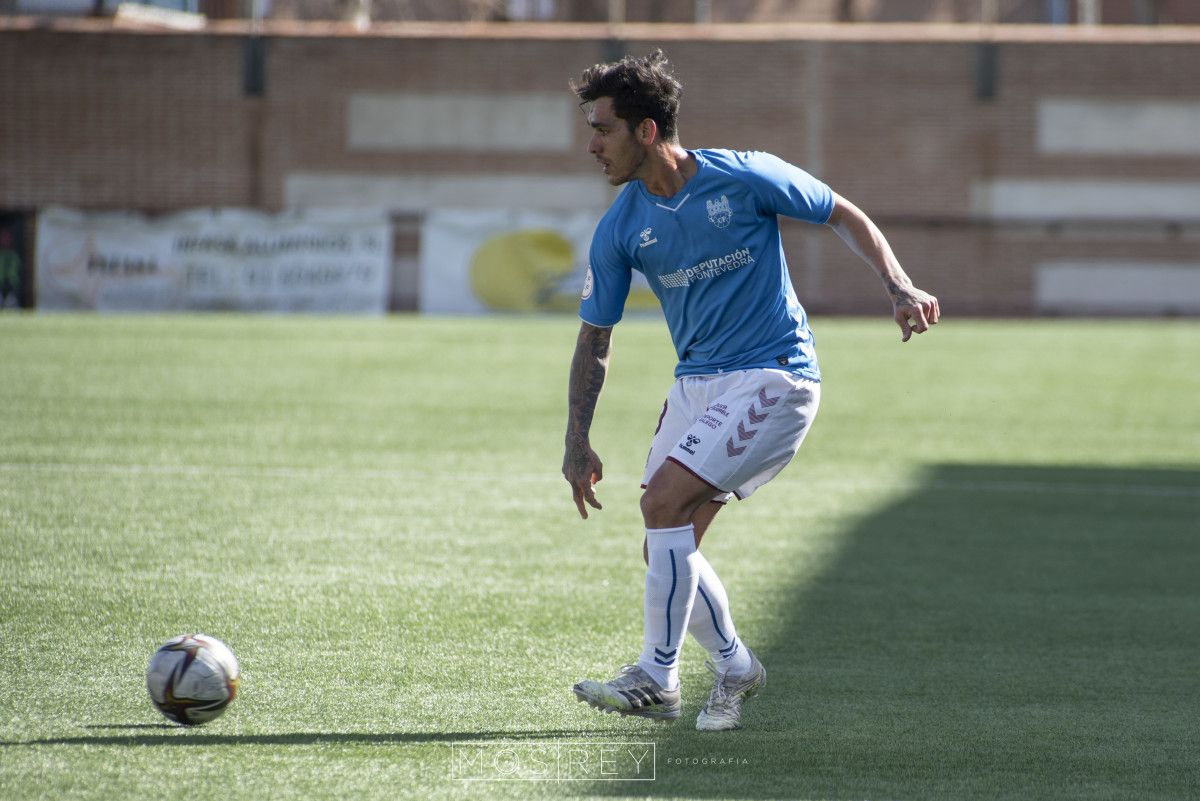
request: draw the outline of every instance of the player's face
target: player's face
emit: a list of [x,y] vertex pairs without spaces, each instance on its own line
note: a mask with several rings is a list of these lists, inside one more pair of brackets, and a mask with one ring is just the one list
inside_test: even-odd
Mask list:
[[595,157],[612,186],[621,185],[637,177],[647,155],[647,147],[638,140],[626,121],[618,118],[613,110],[611,98],[601,97],[594,103],[588,115],[588,121],[593,131],[587,151]]

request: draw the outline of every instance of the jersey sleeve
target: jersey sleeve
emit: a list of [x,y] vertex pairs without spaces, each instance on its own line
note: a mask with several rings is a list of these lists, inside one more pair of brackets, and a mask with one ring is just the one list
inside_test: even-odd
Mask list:
[[583,321],[598,327],[608,327],[616,324],[622,317],[631,282],[631,266],[615,245],[611,227],[603,219],[594,234],[589,252],[589,264],[581,296],[579,315]]
[[743,163],[746,169],[746,175],[760,206],[761,212],[778,214],[817,224],[823,224],[827,222],[834,208],[833,192],[827,185],[803,170],[773,155],[763,152],[743,153]]

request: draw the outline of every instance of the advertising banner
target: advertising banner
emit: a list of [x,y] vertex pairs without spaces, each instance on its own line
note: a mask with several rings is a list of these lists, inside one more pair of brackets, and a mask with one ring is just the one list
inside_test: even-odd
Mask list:
[[[427,313],[476,314],[495,312],[576,312],[586,273],[591,236],[602,212],[554,212],[512,209],[440,209],[427,214],[422,228],[420,310]],[[660,309],[643,276],[635,271],[626,311],[644,311]]]
[[377,313],[386,312],[391,258],[391,223],[383,212],[356,210],[308,210],[276,214],[245,210],[196,210],[156,217],[128,213],[90,212],[54,207],[39,212],[35,260],[39,308],[53,310],[146,311],[220,310],[286,312]]

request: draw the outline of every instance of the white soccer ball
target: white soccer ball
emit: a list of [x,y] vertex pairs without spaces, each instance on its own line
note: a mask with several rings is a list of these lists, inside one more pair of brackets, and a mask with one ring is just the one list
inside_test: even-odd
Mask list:
[[170,720],[183,725],[201,724],[219,717],[236,696],[240,679],[240,671],[236,658],[230,649],[218,639],[202,634],[187,634],[172,639],[159,648],[150,661],[146,678],[148,692],[156,708]]

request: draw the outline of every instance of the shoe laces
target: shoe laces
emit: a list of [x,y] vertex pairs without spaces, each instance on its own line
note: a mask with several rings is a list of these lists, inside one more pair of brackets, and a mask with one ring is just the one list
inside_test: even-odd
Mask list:
[[608,683],[615,688],[621,688],[635,686],[644,683],[645,678],[644,673],[638,665],[630,664],[626,664],[620,670],[618,676]]
[[706,661],[705,666],[708,671],[713,674],[715,680],[709,699],[709,704],[726,705],[730,699],[730,695],[726,686],[725,680],[727,676],[727,672],[723,672],[718,670],[712,661]]

